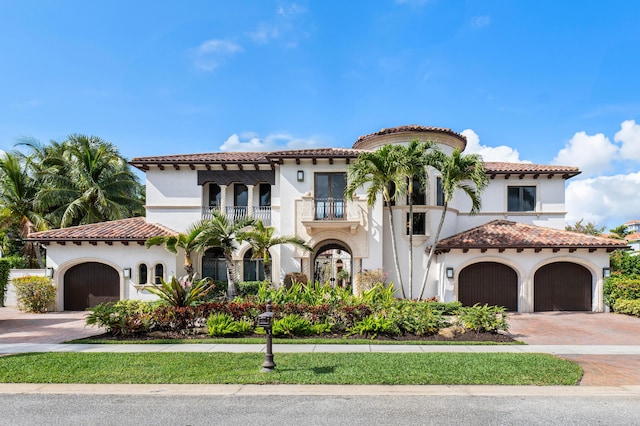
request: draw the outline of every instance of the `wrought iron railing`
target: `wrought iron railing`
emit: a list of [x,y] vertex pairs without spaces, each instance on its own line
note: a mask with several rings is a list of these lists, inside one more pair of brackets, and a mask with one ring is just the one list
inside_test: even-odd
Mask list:
[[315,214],[315,220],[343,220],[346,218],[345,211],[345,200],[341,198],[314,198]]
[[[228,206],[224,209],[214,206],[203,207],[202,212],[202,219],[212,219],[214,212],[218,212],[223,211],[226,216],[234,222],[249,217],[249,208],[245,206]],[[261,206],[259,207],[253,207],[252,215],[250,217],[261,220],[266,227],[271,225],[271,206]]]

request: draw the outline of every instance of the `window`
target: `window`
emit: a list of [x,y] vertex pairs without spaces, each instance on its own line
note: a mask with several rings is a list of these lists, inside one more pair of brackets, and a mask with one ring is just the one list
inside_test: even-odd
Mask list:
[[146,264],[140,264],[138,267],[138,284],[143,285],[147,284],[148,282],[148,269]]
[[248,189],[246,185],[242,184],[234,184],[234,205],[237,206],[246,207],[248,204]]
[[346,183],[346,177],[345,173],[315,173],[315,191],[316,219],[344,219],[344,194]]
[[220,208],[221,206],[221,190],[219,185],[215,184],[210,184],[209,187],[209,206],[211,207]]
[[206,250],[202,260],[202,277],[209,277],[216,281],[227,281],[227,275],[225,258],[221,248],[216,247]]
[[[413,181],[412,204],[415,205],[426,205],[426,189],[423,181],[418,177],[413,177]],[[407,195],[407,204],[409,204],[409,200]]]
[[156,264],[154,268],[154,284],[159,285],[161,284],[161,280],[165,279],[164,278],[164,266],[161,264]]
[[264,281],[265,277],[264,270],[264,264],[263,259],[252,259],[253,254],[252,250],[248,250],[243,258],[243,281]]
[[445,198],[442,183],[442,178],[437,176],[436,181],[436,205],[439,206],[444,206],[445,202]]
[[508,189],[508,211],[513,212],[517,212],[534,211],[536,204],[536,186],[510,186]]
[[262,207],[270,207],[271,205],[271,186],[272,185],[263,183],[259,185],[259,205]]
[[[413,235],[426,235],[426,213],[421,212],[419,213],[413,213]],[[410,217],[408,212],[406,218],[407,221],[406,234],[409,235],[410,227],[409,229],[410,223]]]

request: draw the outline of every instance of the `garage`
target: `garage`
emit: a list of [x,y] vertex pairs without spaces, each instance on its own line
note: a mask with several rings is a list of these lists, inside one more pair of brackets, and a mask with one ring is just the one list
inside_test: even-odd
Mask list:
[[465,306],[472,306],[477,303],[481,305],[487,304],[505,307],[509,311],[518,311],[518,282],[517,273],[509,266],[496,262],[481,262],[466,267],[459,273],[458,282],[458,300]]
[[120,300],[120,280],[118,272],[113,268],[105,264],[94,262],[87,262],[75,266],[69,269],[64,276],[64,310],[84,310],[102,303],[116,301]]
[[548,311],[592,311],[592,276],[588,269],[580,265],[569,262],[556,262],[541,267],[534,275],[534,308],[535,312]]

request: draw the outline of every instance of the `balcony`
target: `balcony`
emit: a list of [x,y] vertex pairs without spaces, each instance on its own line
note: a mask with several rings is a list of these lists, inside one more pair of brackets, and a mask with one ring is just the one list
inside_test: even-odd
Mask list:
[[341,198],[314,198],[310,196],[303,196],[301,200],[295,201],[298,205],[299,217],[307,232],[311,236],[315,231],[331,229],[346,228],[350,230],[351,234],[355,234],[358,225],[364,225],[367,212],[366,201],[360,200],[348,201]]
[[224,208],[214,206],[202,208],[202,219],[213,219],[213,212],[218,211],[223,211],[226,216],[233,222],[249,217],[257,220],[261,220],[265,226],[271,226],[271,206],[265,206],[253,207],[250,214],[248,206],[228,206]]

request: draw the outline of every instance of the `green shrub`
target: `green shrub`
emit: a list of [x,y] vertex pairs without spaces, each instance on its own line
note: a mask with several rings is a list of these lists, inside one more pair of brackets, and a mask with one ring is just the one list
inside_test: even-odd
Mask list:
[[305,286],[308,282],[308,278],[306,274],[299,272],[291,272],[286,274],[284,280],[283,284],[285,288],[289,288],[295,283],[299,283]]
[[392,317],[395,323],[399,328],[401,332],[414,334],[420,336],[431,335],[437,333],[440,328],[449,324],[442,318],[441,312],[431,309],[430,303],[426,302],[419,302],[407,300],[399,300],[391,309]]
[[272,332],[274,336],[306,336],[312,334],[312,326],[310,321],[297,314],[290,314],[280,319],[276,319],[273,323]]
[[86,324],[92,326],[96,325],[103,328],[109,333],[113,335],[123,335],[123,336],[150,331],[156,323],[153,315],[154,307],[152,303],[134,300],[119,300],[121,301],[101,304],[89,309],[90,311],[86,318]]
[[245,320],[237,321],[233,319],[232,315],[225,313],[218,313],[214,314],[211,314],[207,320],[207,328],[209,336],[217,336],[215,337],[227,336],[243,334],[247,334],[253,331],[253,327],[251,322]]
[[56,293],[56,289],[49,278],[38,276],[26,276],[24,277],[15,278],[11,281],[16,290],[16,295],[19,309],[25,311],[39,313],[47,312],[50,305],[55,302]]
[[257,295],[259,291],[260,287],[263,283],[262,281],[246,281],[237,283],[238,294],[240,297],[253,296]]
[[9,256],[4,256],[1,260],[8,262],[10,265],[10,269],[29,269],[30,267],[29,261],[24,257],[20,255],[13,255]]
[[631,253],[625,250],[617,250],[610,254],[610,264],[612,273],[624,275],[640,275],[640,256]]
[[467,330],[479,332],[491,332],[495,333],[501,330],[507,331],[508,327],[506,309],[503,307],[476,304],[471,307],[461,307],[458,313],[458,323]]
[[358,335],[370,337],[371,339],[375,339],[379,334],[396,335],[401,332],[393,320],[382,315],[376,314],[368,316],[361,320],[356,322],[353,326],[348,329],[348,335]]
[[427,301],[426,302],[431,310],[439,312],[443,315],[455,315],[459,312],[457,311],[462,307],[462,303],[458,301],[450,302]]
[[167,282],[160,278],[161,283],[159,287],[152,287],[146,288],[149,292],[159,297],[170,305],[177,307],[184,307],[192,305],[198,302],[203,301],[206,295],[215,288],[213,282],[210,278],[206,278],[199,280],[189,280],[188,277],[181,277],[178,279],[175,277],[171,277],[171,281]]
[[604,295],[605,303],[614,310],[617,299],[624,299],[629,300],[640,299],[640,276],[636,275],[620,275],[616,274],[606,279],[604,286]]
[[622,314],[632,315],[640,317],[640,299],[629,300],[627,299],[617,299],[614,306],[615,312]]
[[10,272],[11,267],[11,263],[7,259],[3,258],[0,261],[0,307],[3,307],[5,302],[6,294]]

